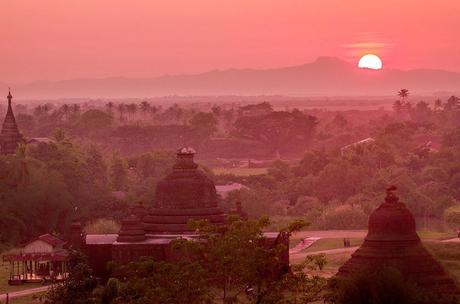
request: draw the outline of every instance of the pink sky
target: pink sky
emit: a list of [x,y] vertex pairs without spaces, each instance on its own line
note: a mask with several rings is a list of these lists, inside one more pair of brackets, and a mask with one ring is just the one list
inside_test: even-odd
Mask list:
[[132,77],[148,77],[166,74],[197,73],[217,69],[240,68],[267,68],[303,64],[314,60],[319,56],[333,56],[354,62],[365,52],[374,52],[383,58],[384,68],[437,68],[460,71],[460,1],[455,0],[211,0],[15,0],[2,2],[0,22],[0,35],[2,42],[0,49],[0,81],[10,83],[26,82],[38,80],[57,80],[77,78],[121,76]]

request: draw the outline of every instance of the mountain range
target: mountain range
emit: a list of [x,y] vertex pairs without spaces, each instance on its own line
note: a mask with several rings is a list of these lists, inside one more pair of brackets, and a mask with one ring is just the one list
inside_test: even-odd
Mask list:
[[437,92],[444,92],[448,94],[458,94],[460,90],[460,73],[430,69],[399,70],[391,69],[374,70],[360,69],[346,61],[331,57],[320,57],[313,62],[302,65],[270,69],[240,69],[216,70],[200,74],[186,75],[164,76],[152,78],[133,78],[117,77],[97,79],[78,79],[58,81],[41,81],[19,85],[13,87],[15,96],[19,99],[94,98],[114,98],[137,97],[141,98],[178,95],[185,96],[201,96],[244,95],[248,96],[263,95],[308,96],[394,96],[399,89],[406,88],[416,95],[431,95]]

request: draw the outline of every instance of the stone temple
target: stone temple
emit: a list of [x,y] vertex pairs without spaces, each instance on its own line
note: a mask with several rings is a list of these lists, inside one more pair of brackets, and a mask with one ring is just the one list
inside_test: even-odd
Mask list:
[[[200,170],[194,160],[195,151],[190,148],[182,148],[177,151],[177,161],[173,168],[173,172],[157,184],[155,200],[149,209],[142,205],[138,205],[132,208],[131,213],[122,221],[120,230],[118,234],[83,234],[79,223],[74,223],[69,237],[74,247],[80,248],[88,256],[88,260],[96,275],[104,276],[107,271],[106,266],[107,262],[112,261],[119,263],[126,263],[136,260],[142,256],[151,256],[158,260],[169,261],[177,260],[181,256],[171,245],[172,241],[181,238],[192,240],[198,236],[187,225],[188,220],[207,220],[213,223],[224,223],[226,216],[218,205],[218,198],[214,183]],[[264,233],[268,245],[283,242],[286,246],[286,251],[281,256],[287,266],[289,264],[288,245],[288,239],[283,234],[275,233]],[[246,214],[241,214],[243,219]]]
[[218,200],[215,185],[203,172],[197,170],[198,166],[193,160],[195,152],[192,148],[183,148],[178,150],[177,155],[177,162],[173,168],[173,172],[158,184],[156,191],[156,199],[150,212],[144,219],[144,224],[146,232],[151,234],[162,233],[183,233],[189,231],[187,224],[188,220],[199,219],[205,219],[214,223],[222,223],[225,219],[224,214],[218,206]]
[[453,279],[445,271],[442,267],[425,248],[416,232],[416,224],[413,215],[394,193],[396,187],[392,186],[387,189],[387,195],[384,202],[369,216],[368,233],[363,244],[339,270],[337,274],[338,278],[345,278],[357,272],[386,266],[393,267],[399,270],[405,278],[411,279],[423,288],[437,293],[448,294],[460,294],[460,290]]
[[20,132],[18,128],[12,108],[12,101],[13,95],[12,97],[10,90],[7,97],[8,103],[7,113],[4,120],[0,134],[0,153],[5,155],[10,154],[14,154],[19,144],[24,141],[23,135]]

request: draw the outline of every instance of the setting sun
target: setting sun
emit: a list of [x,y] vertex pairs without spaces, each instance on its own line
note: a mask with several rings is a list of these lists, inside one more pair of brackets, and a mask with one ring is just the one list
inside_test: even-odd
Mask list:
[[358,65],[359,68],[364,68],[376,70],[382,69],[382,60],[377,56],[373,54],[368,54],[360,58]]

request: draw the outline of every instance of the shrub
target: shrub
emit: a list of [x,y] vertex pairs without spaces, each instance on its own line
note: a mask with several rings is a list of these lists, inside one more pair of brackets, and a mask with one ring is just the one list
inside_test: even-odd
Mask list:
[[460,205],[456,205],[449,208],[444,211],[444,220],[448,223],[454,226],[459,227],[460,227]]
[[120,228],[120,224],[114,220],[101,218],[94,221],[86,225],[84,229],[87,234],[114,234],[119,232]]
[[315,228],[326,229],[362,229],[367,227],[367,220],[368,218],[360,206],[340,205],[341,206],[326,208],[320,217],[314,224]]

